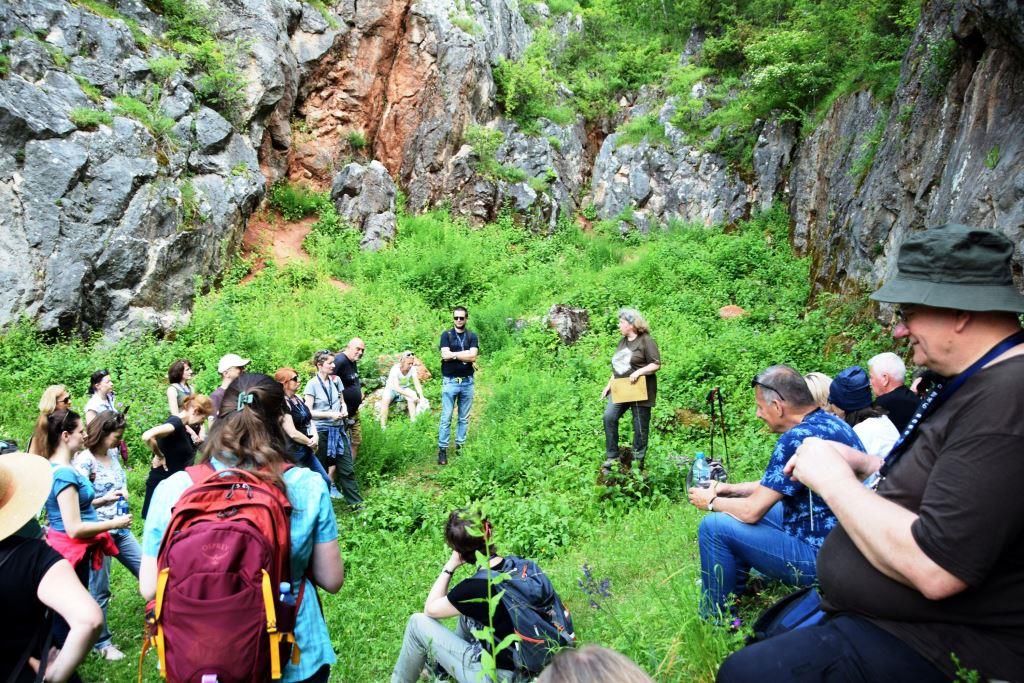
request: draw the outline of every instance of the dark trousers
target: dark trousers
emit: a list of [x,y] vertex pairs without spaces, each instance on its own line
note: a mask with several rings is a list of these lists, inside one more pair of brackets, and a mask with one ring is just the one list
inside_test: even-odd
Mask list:
[[650,418],[652,408],[648,406],[641,406],[634,402],[615,404],[610,396],[603,416],[606,445],[606,459],[614,459],[618,457],[619,421],[627,409],[632,411],[633,431],[633,444],[634,458],[641,461],[645,456],[648,442]]
[[326,431],[318,431],[318,442],[317,457],[325,468],[335,466],[335,475],[337,479],[337,484],[346,502],[350,505],[360,505],[363,501],[355,474],[351,447],[344,429],[341,430],[343,446],[342,450],[333,458],[329,457],[327,448],[328,436]]
[[902,641],[862,617],[841,613],[818,625],[789,632],[744,648],[730,655],[721,665],[715,683],[732,683],[774,681],[801,682],[832,682],[861,681],[873,683],[886,681],[899,682],[929,683],[949,680],[938,669]]

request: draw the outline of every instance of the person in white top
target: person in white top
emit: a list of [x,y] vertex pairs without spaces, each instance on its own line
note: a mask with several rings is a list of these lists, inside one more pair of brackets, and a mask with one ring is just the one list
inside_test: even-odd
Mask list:
[[382,430],[386,428],[390,404],[400,396],[406,399],[410,421],[414,421],[419,411],[419,405],[426,400],[422,388],[415,365],[416,356],[409,350],[402,352],[399,357],[399,361],[391,368],[382,394],[380,406],[380,424]]
[[848,423],[860,439],[869,455],[884,458],[899,438],[899,432],[886,413],[884,409],[872,404],[870,383],[866,372],[860,366],[851,366],[838,373],[829,388],[829,410]]
[[89,391],[90,397],[85,406],[85,421],[87,425],[97,415],[104,412],[117,410],[114,400],[114,386],[109,371],[105,370],[99,370],[91,374]]

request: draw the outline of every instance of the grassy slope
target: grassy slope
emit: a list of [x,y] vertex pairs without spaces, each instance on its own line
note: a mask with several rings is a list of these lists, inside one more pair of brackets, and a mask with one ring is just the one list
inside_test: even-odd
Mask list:
[[[198,302],[192,321],[174,340],[125,342],[110,348],[72,344],[43,345],[23,326],[0,340],[0,430],[25,438],[32,424],[35,400],[46,383],[67,381],[81,406],[87,375],[98,366],[111,368],[122,401],[131,404],[128,444],[137,466],[130,476],[132,490],[140,496],[145,468],[140,432],[163,419],[163,372],[175,357],[188,356],[200,370],[197,385],[206,391],[216,386],[215,361],[224,351],[240,352],[265,371],[288,363],[309,373],[308,359],[316,348],[336,348],[357,332],[367,341],[369,355],[360,368],[365,378],[376,378],[375,355],[410,347],[421,354],[437,378],[436,338],[455,303],[466,303],[482,342],[481,370],[469,446],[445,471],[433,467],[437,417],[411,425],[398,415],[383,434],[364,415],[364,445],[356,468],[369,502],[362,515],[338,514],[348,579],[340,595],[323,597],[338,659],[334,680],[384,681],[396,656],[407,614],[419,608],[445,554],[440,526],[450,508],[479,499],[489,508],[503,549],[539,558],[574,612],[581,638],[620,648],[664,681],[711,678],[720,658],[739,642],[736,637],[702,625],[695,617],[698,569],[695,536],[700,514],[683,503],[682,474],[671,457],[706,448],[707,430],[676,411],[700,411],[709,386],[722,385],[730,423],[734,478],[753,478],[765,464],[772,440],[754,418],[747,382],[757,369],[784,360],[802,369],[832,372],[883,349],[880,330],[858,312],[866,302],[825,300],[807,311],[807,264],[789,253],[786,213],[779,209],[732,230],[678,227],[648,238],[584,233],[565,225],[550,239],[528,235],[506,220],[474,231],[437,214],[401,218],[398,244],[380,254],[352,254],[350,234],[314,234],[323,255],[309,265],[267,269],[245,286],[231,282]],[[598,394],[608,374],[608,358],[616,340],[616,308],[634,304],[648,315],[663,355],[658,405],[654,413],[648,482],[627,482],[621,490],[604,491],[593,484],[603,445]],[[84,672],[89,680],[125,680],[134,672],[142,604],[126,572],[115,563],[111,626],[130,659],[108,667],[91,658]],[[574,347],[564,347],[539,319],[553,302],[584,306],[590,311],[590,330]],[[599,579],[610,578],[610,593],[595,610],[576,583],[585,562]],[[725,304],[742,305],[751,315],[732,321],[719,320],[716,309]],[[326,281],[339,276],[355,288],[342,295]],[[434,406],[438,406],[439,382],[425,386]],[[527,326],[515,333],[508,322],[521,317]]]

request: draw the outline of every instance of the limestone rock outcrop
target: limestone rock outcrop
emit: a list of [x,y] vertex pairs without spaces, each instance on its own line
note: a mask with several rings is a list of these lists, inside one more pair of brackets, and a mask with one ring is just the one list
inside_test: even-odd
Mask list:
[[[810,132],[799,145],[789,187],[794,247],[812,256],[812,275],[817,289],[870,288],[895,271],[897,247],[911,233],[951,221],[1003,231],[1019,248],[1024,240],[1024,16],[1009,3],[986,0],[962,0],[956,3],[928,2],[902,65],[900,83],[891,103],[880,103],[864,91],[837,101],[816,131]],[[951,50],[951,59],[936,58],[938,50]],[[1022,256],[1018,251],[1016,271],[1019,278]]]
[[361,249],[377,251],[394,239],[396,228],[396,201],[397,189],[386,168],[377,160],[365,166],[355,163],[348,164],[335,178],[332,185],[331,198],[339,215],[364,234],[360,242]]
[[197,79],[177,68],[169,75],[155,73],[155,63],[172,55],[154,39],[167,32],[167,23],[140,0],[121,0],[111,5],[115,18],[94,14],[87,5],[61,0],[0,0],[0,34],[9,62],[8,73],[0,79],[0,284],[7,294],[0,302],[0,328],[24,316],[48,332],[88,332],[99,329],[114,337],[137,329],[164,330],[187,319],[197,285],[211,285],[226,268],[266,185],[255,148],[284,121],[286,128],[303,64],[316,60],[332,45],[336,31],[307,20],[311,8],[291,0],[210,0],[211,29],[225,45],[245,45],[237,54],[246,81],[231,119],[203,104]]

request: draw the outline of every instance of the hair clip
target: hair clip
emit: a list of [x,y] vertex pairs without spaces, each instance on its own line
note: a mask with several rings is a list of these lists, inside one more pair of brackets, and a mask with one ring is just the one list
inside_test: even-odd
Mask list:
[[242,391],[238,395],[236,411],[241,411],[245,404],[253,404],[254,394]]

